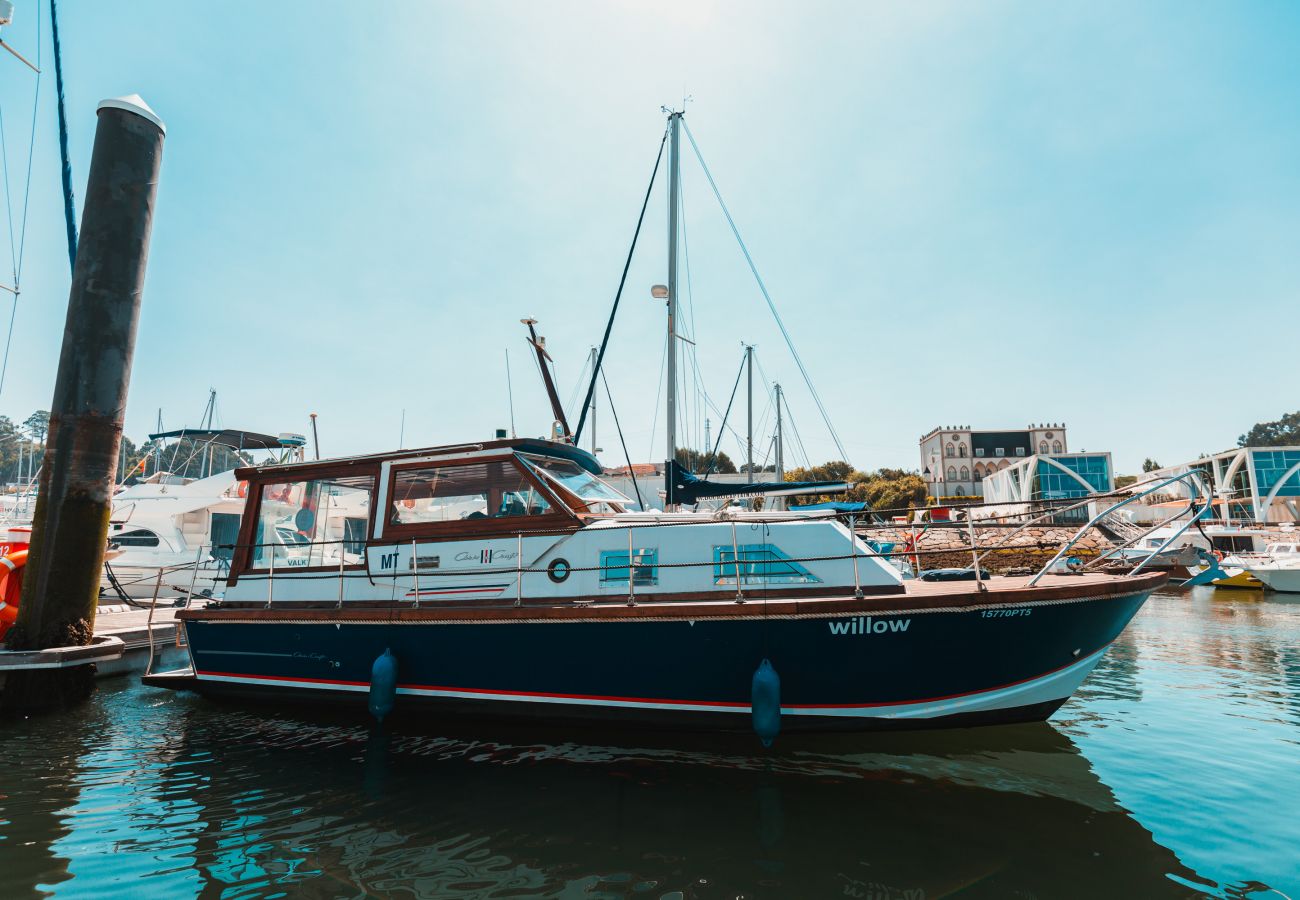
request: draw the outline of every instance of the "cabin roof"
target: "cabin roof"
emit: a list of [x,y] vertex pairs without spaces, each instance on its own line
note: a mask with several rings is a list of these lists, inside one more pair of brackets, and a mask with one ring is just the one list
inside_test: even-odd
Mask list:
[[282,474],[300,477],[315,470],[328,471],[336,474],[353,466],[373,466],[384,462],[438,455],[452,456],[463,453],[497,449],[536,454],[572,461],[593,475],[602,475],[602,467],[592,454],[573,445],[546,440],[524,438],[467,443],[391,451],[380,453],[301,462],[243,467],[236,470],[235,477],[240,480],[247,480],[255,476],[262,478],[268,475]]

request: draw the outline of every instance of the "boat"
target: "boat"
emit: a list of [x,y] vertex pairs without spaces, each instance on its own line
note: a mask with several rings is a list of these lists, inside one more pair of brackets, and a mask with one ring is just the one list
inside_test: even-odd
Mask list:
[[1193,529],[1173,524],[1162,524],[1128,546],[1119,548],[1106,554],[1120,565],[1136,563],[1158,550],[1146,568],[1166,571],[1173,577],[1225,588],[1257,588],[1261,586],[1245,569],[1243,560],[1251,555],[1264,552],[1274,533],[1267,528],[1244,525],[1202,523]]
[[[1166,574],[1004,577],[954,582],[907,580],[833,514],[638,512],[601,480],[595,457],[567,443],[514,439],[238,470],[235,476],[249,485],[247,504],[225,591],[220,601],[179,611],[192,663],[185,670],[149,675],[146,682],[209,695],[365,707],[377,658],[395,658],[397,706],[451,713],[712,729],[748,728],[752,675],[765,659],[780,677],[780,713],[789,730],[848,730],[927,725],[960,725],[1045,719],[1068,699]],[[319,510],[331,504],[371,510],[363,540],[331,532]],[[293,527],[308,558],[287,560],[283,543],[268,537]]]
[[[209,596],[222,590],[240,525],[247,487],[230,470],[194,479],[160,471],[137,483],[122,488],[114,496],[108,536],[111,554],[100,583],[105,595],[132,600],[147,600],[163,589],[170,595],[187,591]],[[192,446],[206,448],[221,445],[242,454],[265,452],[279,459],[302,458],[303,437],[295,434],[270,435],[232,429],[191,428],[150,435],[151,440],[185,440]],[[278,537],[292,545],[295,536],[288,532]]]
[[1277,592],[1300,593],[1300,543],[1276,543],[1268,545],[1263,554],[1242,561],[1245,571],[1256,579],[1266,588]]
[[[668,284],[653,288],[668,307],[666,509],[643,510],[603,480],[600,462],[578,445],[583,420],[571,434],[530,318],[525,320],[552,403],[552,439],[503,438],[309,462],[241,467],[234,475],[249,488],[224,590],[214,601],[176,611],[190,656],[187,667],[144,675],[147,684],[214,697],[388,714],[708,731],[755,731],[767,743],[778,733],[981,725],[1047,719],[1085,679],[1167,573],[1143,571],[1145,559],[1122,574],[1051,571],[1094,522],[1087,523],[1037,575],[988,577],[975,565],[967,578],[935,581],[909,577],[855,533],[854,511],[705,508],[704,498],[831,492],[834,484],[713,484],[677,466],[674,422],[676,253],[670,238]],[[664,139],[670,146],[669,233],[676,236],[679,112],[670,112]],[[332,527],[328,509],[367,510],[362,534]],[[587,394],[590,401],[605,349],[602,343]],[[293,555],[277,536],[295,534]],[[1105,516],[1135,499],[1125,497],[1101,513]]]

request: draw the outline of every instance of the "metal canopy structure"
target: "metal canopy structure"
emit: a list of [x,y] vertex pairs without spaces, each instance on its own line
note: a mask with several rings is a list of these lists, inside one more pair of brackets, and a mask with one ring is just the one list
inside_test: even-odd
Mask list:
[[279,437],[260,433],[230,429],[183,429],[149,435],[149,440],[170,439],[188,439],[196,442],[221,444],[239,450],[266,450],[270,451],[281,450],[284,446]]

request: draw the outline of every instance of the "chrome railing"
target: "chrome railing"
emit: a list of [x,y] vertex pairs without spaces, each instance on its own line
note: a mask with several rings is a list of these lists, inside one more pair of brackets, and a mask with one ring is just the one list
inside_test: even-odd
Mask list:
[[[1127,543],[1135,543],[1186,514],[1194,511],[1187,521],[1178,528],[1127,574],[1136,575],[1156,556],[1166,549],[1212,508],[1212,496],[1199,471],[1192,470],[1172,477],[1155,482],[1151,486],[1130,495],[1093,516],[1068,539],[1046,565],[1028,582],[1028,586],[1033,586],[1092,528],[1101,520],[1122,508],[1169,485],[1180,482],[1185,484],[1194,493],[1189,499],[1189,507],[1151,527]],[[1203,497],[1207,500],[1199,511],[1194,512],[1196,500]],[[1118,551],[1121,547],[1107,552],[1106,556]],[[1089,502],[1097,502],[1094,496]]]

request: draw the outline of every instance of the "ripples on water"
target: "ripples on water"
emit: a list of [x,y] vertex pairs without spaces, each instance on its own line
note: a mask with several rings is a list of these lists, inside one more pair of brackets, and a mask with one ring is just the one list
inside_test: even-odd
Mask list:
[[130,679],[105,681],[91,704],[74,712],[0,727],[0,895],[207,897],[843,897],[870,900],[930,900],[941,897],[1300,897],[1300,603],[1200,590],[1155,596],[1081,691],[1049,725],[843,738],[782,738],[768,755],[751,739],[715,740],[513,732],[503,728],[376,735],[363,725],[295,719],[143,688]]

